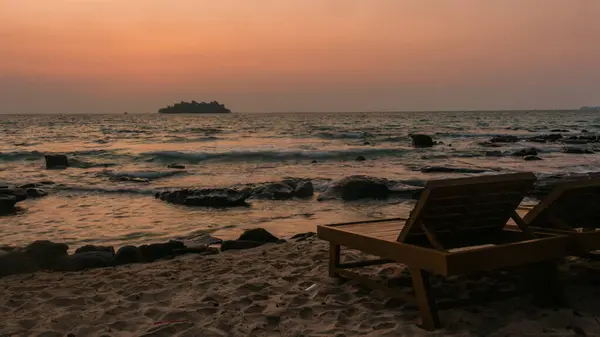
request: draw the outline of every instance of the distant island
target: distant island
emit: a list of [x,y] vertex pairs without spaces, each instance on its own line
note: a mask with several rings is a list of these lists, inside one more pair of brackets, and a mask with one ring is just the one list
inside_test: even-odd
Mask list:
[[167,106],[166,108],[162,108],[158,110],[159,113],[168,114],[181,114],[185,113],[196,114],[202,114],[225,113],[229,113],[232,112],[223,105],[216,101],[212,101],[208,103],[204,102],[199,103],[195,101],[190,102],[186,102],[182,101],[182,102]]
[[600,106],[584,106],[580,108],[580,111],[591,111],[600,112]]

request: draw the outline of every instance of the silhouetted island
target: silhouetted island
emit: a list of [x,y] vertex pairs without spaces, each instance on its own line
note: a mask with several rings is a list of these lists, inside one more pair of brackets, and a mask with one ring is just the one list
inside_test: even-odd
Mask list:
[[216,101],[212,101],[208,103],[204,102],[199,103],[195,101],[190,102],[186,102],[182,101],[182,102],[167,106],[166,108],[162,108],[157,111],[160,113],[170,114],[185,113],[203,114],[218,113],[229,113],[232,112],[223,105]]
[[589,111],[600,112],[600,106],[584,106],[579,109],[582,111]]

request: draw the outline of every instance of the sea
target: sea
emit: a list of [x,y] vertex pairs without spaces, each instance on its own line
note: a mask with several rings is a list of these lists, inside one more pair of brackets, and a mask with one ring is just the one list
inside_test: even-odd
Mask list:
[[[87,244],[122,246],[198,236],[208,234],[225,239],[236,238],[244,229],[262,227],[281,237],[315,230],[317,224],[407,216],[416,201],[407,199],[344,201],[339,200],[317,201],[317,195],[336,181],[354,175],[378,177],[419,187],[427,180],[482,174],[527,171],[535,172],[538,176],[600,171],[600,154],[563,154],[565,144],[517,142],[491,148],[485,142],[496,136],[511,135],[522,137],[560,133],[565,136],[600,133],[600,114],[592,111],[484,111],[480,112],[283,113],[237,113],[213,115],[112,114],[102,115],[0,115],[0,183],[14,185],[50,181],[47,197],[22,201],[16,214],[0,217],[0,244],[23,245],[35,240],[44,239],[67,243],[72,248]],[[154,198],[155,192],[182,188],[227,187],[251,183],[279,181],[286,177],[311,178],[316,190],[316,196],[308,200],[250,200],[251,207],[219,209],[173,205]],[[78,165],[63,170],[45,169],[44,154],[64,153]],[[409,134],[428,134],[441,143],[431,148],[414,148]],[[476,169],[484,173],[423,173],[422,168],[431,166]],[[542,160],[527,161],[510,153],[534,146]],[[185,165],[184,169],[168,169],[173,162]],[[593,148],[593,143],[573,146]],[[362,155],[366,160],[356,161]]]

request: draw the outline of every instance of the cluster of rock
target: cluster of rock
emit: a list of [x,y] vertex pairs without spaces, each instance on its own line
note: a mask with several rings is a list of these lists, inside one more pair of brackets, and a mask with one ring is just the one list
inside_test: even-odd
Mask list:
[[46,196],[48,194],[46,190],[42,189],[43,186],[53,184],[52,182],[41,182],[43,183],[27,184],[15,187],[16,186],[6,186],[0,185],[0,215],[14,214],[17,211],[16,204],[29,198],[38,198]]
[[[524,142],[541,143],[558,143],[566,145],[563,149],[563,153],[574,154],[591,154],[595,152],[588,148],[583,147],[569,146],[567,145],[584,145],[600,143],[600,137],[595,135],[587,134],[565,136],[559,133],[550,133],[552,134],[539,135],[528,137],[519,137],[512,135],[504,135],[491,138],[489,141],[479,143],[479,145],[486,147],[501,147],[505,144],[510,143]],[[513,156],[519,156],[526,160],[540,160],[543,159],[537,156],[540,151],[534,148],[525,148],[510,154]],[[501,156],[504,154],[499,151],[488,151],[485,156]],[[550,132],[568,132],[569,130],[554,129]]]
[[200,206],[220,208],[229,207],[249,206],[247,199],[252,198],[257,199],[280,200],[285,200],[295,198],[311,198],[314,193],[314,188],[311,180],[290,178],[279,182],[273,182],[267,183],[246,185],[239,188],[215,188],[193,189],[183,189],[159,192],[155,194],[156,198],[170,203],[191,206]]
[[[188,247],[181,241],[171,240],[167,242],[136,246],[131,245],[122,247],[116,251],[112,246],[100,246],[88,245],[78,248],[72,255],[68,254],[68,245],[44,240],[34,242],[24,247],[18,247],[0,246],[0,277],[17,274],[30,273],[42,270],[53,271],[78,271],[95,268],[111,267],[134,263],[146,263],[190,253],[202,255],[212,255],[217,254],[221,251],[246,249],[260,246],[269,243],[285,243],[286,241],[278,238],[264,229],[260,228],[246,230],[237,240],[223,241],[217,238],[212,243],[221,243],[220,248],[203,245]],[[293,236],[293,240],[304,240],[315,235],[315,233],[304,233]]]

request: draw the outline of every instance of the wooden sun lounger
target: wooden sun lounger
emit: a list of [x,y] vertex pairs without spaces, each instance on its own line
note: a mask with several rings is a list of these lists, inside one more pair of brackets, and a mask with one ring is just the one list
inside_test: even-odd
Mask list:
[[[441,326],[429,284],[430,273],[447,276],[508,267],[554,260],[565,256],[569,241],[567,236],[548,233],[533,234],[515,211],[527,192],[531,189],[536,178],[531,172],[490,176],[429,181],[415,207],[407,220],[393,219],[325,225],[318,226],[318,237],[330,242],[329,273],[331,277],[342,277],[354,279],[367,286],[383,290],[391,296],[403,299],[418,306],[421,317],[421,327],[432,331]],[[408,267],[412,275],[413,294],[409,295],[399,290],[348,270],[348,269],[393,262],[403,264]],[[340,245],[380,257],[376,260],[342,263],[340,257]],[[510,217],[521,227],[512,229],[504,228]]]
[[570,255],[582,256],[596,250],[600,250],[600,179],[581,179],[561,184],[555,188],[537,205],[522,218],[530,228],[535,231],[564,234],[570,236],[573,240],[570,250]]

